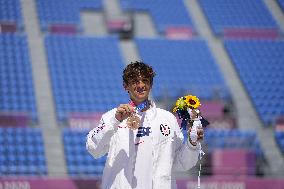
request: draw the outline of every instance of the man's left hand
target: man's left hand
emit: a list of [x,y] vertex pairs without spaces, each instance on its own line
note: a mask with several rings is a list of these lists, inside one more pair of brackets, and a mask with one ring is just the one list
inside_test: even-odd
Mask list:
[[[204,137],[204,132],[203,128],[197,128],[197,141],[195,142],[191,141],[190,137],[189,138],[189,142],[194,146],[198,145],[197,144],[197,142],[202,141]],[[188,131],[188,136],[190,136],[190,131],[191,133],[192,128],[190,127]]]

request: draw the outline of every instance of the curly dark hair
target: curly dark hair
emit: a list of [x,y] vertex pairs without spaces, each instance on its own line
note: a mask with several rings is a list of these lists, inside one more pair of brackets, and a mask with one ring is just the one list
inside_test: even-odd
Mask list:
[[123,82],[128,85],[129,81],[134,80],[140,77],[144,77],[145,78],[150,79],[151,85],[153,84],[153,79],[156,74],[151,66],[141,61],[134,61],[136,62],[132,62],[126,66],[126,67],[123,71]]

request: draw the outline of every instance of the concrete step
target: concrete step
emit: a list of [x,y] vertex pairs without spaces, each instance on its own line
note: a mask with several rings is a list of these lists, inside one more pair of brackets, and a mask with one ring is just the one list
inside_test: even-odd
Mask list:
[[21,2],[23,15],[24,19],[25,30],[27,35],[30,53],[32,70],[32,74],[34,83],[35,94],[37,102],[37,107],[39,120],[38,127],[42,128],[44,144],[45,153],[47,161],[48,174],[52,176],[66,176],[66,167],[65,163],[63,146],[60,132],[57,125],[56,116],[52,92],[46,56],[45,52],[44,41],[44,37],[41,32],[39,28],[35,0],[22,0]]

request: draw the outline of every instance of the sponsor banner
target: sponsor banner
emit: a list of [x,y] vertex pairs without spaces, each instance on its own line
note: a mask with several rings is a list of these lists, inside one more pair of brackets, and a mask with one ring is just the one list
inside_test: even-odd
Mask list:
[[167,27],[166,30],[166,37],[170,39],[192,39],[194,34],[194,30],[190,27],[184,26],[176,26],[172,27]]
[[0,112],[0,126],[3,127],[25,127],[29,124],[30,120],[30,115],[26,113],[22,112]]
[[[6,178],[2,177],[0,180],[0,189],[101,189],[101,183],[100,179],[93,178],[85,179],[71,179],[39,178]],[[214,176],[210,177],[201,177],[201,189],[284,189],[284,180],[280,178],[278,179],[263,178],[247,177],[229,177]],[[177,179],[177,189],[197,189],[197,179],[198,178],[194,179]]]
[[17,23],[11,22],[6,22],[0,21],[0,33],[10,33],[17,32]]
[[277,28],[227,28],[225,29],[224,30],[224,37],[227,39],[239,39],[237,38],[246,39],[278,39],[279,37],[279,32]]
[[100,183],[101,183],[99,179],[67,179],[69,178],[63,179],[43,178],[2,178],[4,177],[0,178],[0,189],[100,189]]
[[201,111],[203,117],[210,122],[210,128],[223,129],[231,129],[236,127],[236,120],[232,117],[224,112],[228,111],[227,110],[226,104],[222,101],[204,101],[200,107],[200,111]]
[[90,130],[98,126],[102,115],[102,113],[71,113],[73,114],[69,114],[69,118],[68,121],[69,127],[73,129]]
[[78,30],[77,26],[74,24],[50,24],[48,28],[50,33],[65,34],[76,34]]
[[[283,189],[284,187],[284,180],[282,179],[259,178],[251,177],[235,177],[217,176],[213,176],[211,177],[201,177],[201,189]],[[196,189],[197,187],[197,177],[196,180],[177,180],[178,189]]]
[[113,33],[117,32],[126,31],[130,29],[131,29],[132,25],[131,24],[131,20],[127,18],[120,18],[116,19],[111,19],[107,20],[107,27],[109,31]]
[[221,118],[210,118],[210,117],[207,119],[208,118],[204,116],[209,122],[210,124],[210,128],[219,129],[232,129],[236,128],[236,120],[228,116],[225,116]]
[[214,175],[255,175],[256,173],[256,155],[255,153],[245,149],[217,149],[212,152],[212,171]]

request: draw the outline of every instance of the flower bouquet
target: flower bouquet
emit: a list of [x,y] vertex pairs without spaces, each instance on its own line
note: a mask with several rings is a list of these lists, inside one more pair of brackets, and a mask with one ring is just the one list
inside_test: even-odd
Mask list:
[[201,104],[199,100],[196,96],[191,95],[187,95],[187,96],[180,97],[176,102],[174,109],[173,107],[173,112],[178,114],[179,119],[182,119],[181,127],[186,130],[188,125],[191,127],[192,127],[195,122],[196,121],[200,121],[200,125],[201,123],[203,127],[205,127],[210,124],[209,123],[208,121],[204,119],[201,115],[201,113],[198,108],[202,105]]
[[[188,96],[181,97],[177,100],[174,109],[173,107],[173,112],[174,112],[178,114],[179,119],[182,119],[181,127],[185,130],[187,130],[188,125],[192,128],[187,132],[188,134],[189,139],[193,142],[197,142],[197,128],[200,127],[205,127],[210,124],[209,123],[208,121],[204,119],[201,115],[201,113],[198,108],[202,105],[201,104],[199,100],[196,96],[190,95],[186,95]],[[199,151],[199,164],[198,181],[197,188],[200,188],[200,183],[201,163],[201,159],[204,154],[205,154],[202,150],[200,144]]]

